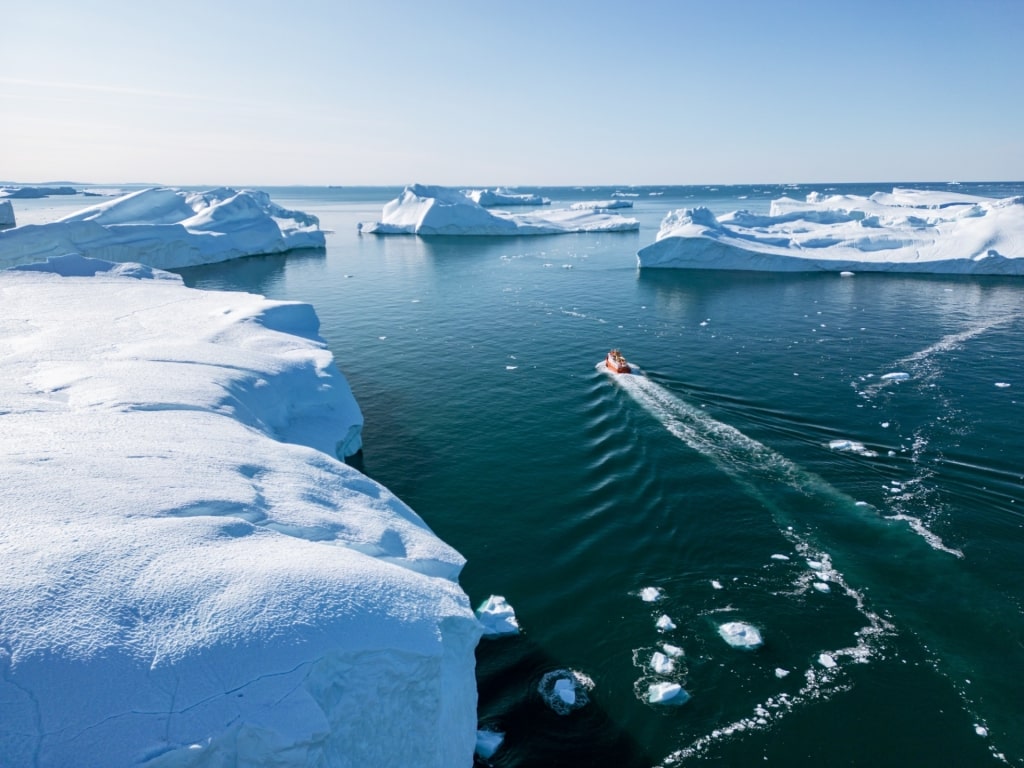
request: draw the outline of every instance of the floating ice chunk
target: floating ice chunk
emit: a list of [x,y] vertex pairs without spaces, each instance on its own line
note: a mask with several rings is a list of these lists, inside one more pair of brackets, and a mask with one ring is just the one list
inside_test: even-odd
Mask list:
[[784,678],[790,674],[790,671],[782,668],[775,668],[775,676],[780,679]]
[[830,587],[828,583],[822,582],[814,582],[813,587],[820,592],[825,593],[830,593]]
[[808,560],[807,564],[809,568],[820,571],[824,568],[824,564],[822,562],[814,560]]
[[1011,386],[1012,385],[1008,382],[996,382],[995,385],[998,388],[1007,388]]
[[712,587],[717,590],[723,589],[723,586],[720,581],[716,580],[712,580],[711,583]]
[[675,623],[667,615],[663,615],[657,620],[656,624],[657,628],[662,631],[670,631],[675,629],[676,627]]
[[646,602],[653,602],[659,599],[663,596],[663,592],[660,588],[654,587],[646,587],[640,591],[640,595],[641,599]]
[[853,277],[855,273],[851,271],[841,271],[840,274],[841,277]]
[[583,673],[568,669],[556,669],[545,674],[538,685],[538,690],[547,705],[557,713],[562,715],[566,715],[573,711],[581,708],[589,703],[588,691],[592,690],[594,686],[593,680]]
[[668,656],[660,652],[655,652],[652,657],[651,664],[652,669],[659,674],[668,675],[674,671],[675,667],[675,662]]
[[837,663],[835,659],[831,654],[827,653],[821,653],[818,658],[818,663],[827,668],[833,668],[837,666]]
[[650,684],[648,692],[648,701],[652,704],[671,705],[675,706],[685,704],[690,698],[690,694],[677,683],[667,682]]
[[829,441],[828,446],[831,450],[845,452],[853,453],[868,457],[874,457],[878,455],[876,451],[867,448],[863,443],[847,439],[837,439]]
[[908,373],[904,372],[893,372],[882,375],[880,378],[885,381],[902,381],[907,380],[911,377]]
[[663,644],[662,648],[665,654],[672,657],[678,657],[683,655],[685,651],[681,648],[670,644]]
[[492,595],[476,610],[476,615],[482,626],[484,636],[496,636],[518,634],[520,630],[513,608],[509,605],[504,597]]
[[755,649],[764,644],[760,631],[755,627],[744,622],[727,622],[718,628],[719,634],[730,646],[745,649]]
[[477,730],[476,735],[476,745],[475,750],[476,754],[482,758],[487,759],[491,758],[502,744],[506,734],[487,730]]
[[787,561],[790,559],[787,555],[781,554],[772,554],[771,559],[782,561]]
[[982,737],[988,737],[988,731],[986,727],[982,725],[978,724],[979,725],[975,725],[975,730],[974,728],[976,734]]

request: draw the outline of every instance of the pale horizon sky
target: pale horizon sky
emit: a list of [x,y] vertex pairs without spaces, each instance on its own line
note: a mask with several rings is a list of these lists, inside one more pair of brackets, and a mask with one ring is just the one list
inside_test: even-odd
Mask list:
[[0,179],[19,182],[150,183],[173,185],[401,185],[414,182],[445,185],[702,184],[921,181],[1024,181],[1024,91],[1019,54],[1024,25],[1024,1],[841,0],[638,0],[631,4],[601,0],[520,0],[516,3],[298,0],[288,4],[263,0],[93,0],[41,0],[4,5],[0,49]]

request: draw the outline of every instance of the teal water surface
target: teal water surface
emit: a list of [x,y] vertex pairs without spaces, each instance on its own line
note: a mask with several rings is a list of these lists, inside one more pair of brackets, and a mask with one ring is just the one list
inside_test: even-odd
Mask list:
[[[363,470],[395,491],[468,560],[461,582],[475,604],[496,593],[513,604],[524,632],[518,637],[482,641],[477,654],[481,725],[507,734],[491,763],[496,766],[821,765],[1024,765],[1024,660],[1021,395],[1024,352],[1024,283],[1011,278],[801,275],[636,270],[636,250],[653,241],[661,217],[674,208],[703,204],[720,213],[738,208],[765,211],[771,198],[816,190],[868,194],[894,185],[587,188],[534,189],[559,204],[628,194],[640,232],[502,239],[359,236],[356,222],[375,220],[397,189],[270,188],[275,202],[315,213],[330,232],[326,251],[259,258],[183,271],[188,284],[311,302],[321,318],[322,331],[365,414]],[[594,682],[588,706],[566,715],[554,713],[537,690],[543,674],[572,669]],[[761,630],[766,644],[753,652],[730,648],[717,632],[724,621],[747,621]],[[679,681],[693,697],[682,707],[658,708],[645,701],[649,684]],[[597,366],[609,347],[619,347],[644,375],[618,380]],[[655,674],[650,656],[666,642],[684,649],[673,674]],[[1024,185],[958,185],[956,191],[1021,195]],[[656,603],[639,598],[645,586],[663,591]],[[676,628],[662,633],[654,622],[669,615]]]

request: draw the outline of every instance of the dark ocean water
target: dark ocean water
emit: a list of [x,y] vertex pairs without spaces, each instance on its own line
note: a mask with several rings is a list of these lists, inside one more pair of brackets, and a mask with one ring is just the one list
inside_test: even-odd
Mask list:
[[[518,637],[482,641],[477,654],[481,725],[507,734],[494,766],[784,765],[789,766],[1024,765],[1024,434],[1024,283],[1020,279],[827,274],[785,275],[636,269],[636,250],[653,241],[662,216],[678,207],[766,211],[771,198],[817,191],[869,194],[895,184],[853,185],[534,189],[560,204],[628,195],[640,232],[503,239],[359,236],[355,224],[378,219],[394,188],[268,188],[275,202],[317,214],[329,233],[327,251],[248,260],[184,271],[188,284],[310,302],[366,416],[363,470],[392,489],[468,559],[461,582],[475,604],[496,593],[513,604],[524,632]],[[554,712],[537,691],[542,676],[557,669],[575,670],[593,682],[589,705],[564,716]],[[762,631],[765,646],[752,652],[732,648],[717,633],[726,621],[746,621]],[[645,702],[649,684],[679,681],[693,697],[682,707],[660,708]],[[619,347],[646,375],[619,381],[595,368],[610,347]],[[1024,193],[1024,184],[965,184],[906,185],[999,196]],[[672,675],[655,674],[650,657],[666,642],[684,649]],[[663,590],[657,602],[640,600],[645,586]],[[677,628],[662,633],[654,622],[670,616]]]

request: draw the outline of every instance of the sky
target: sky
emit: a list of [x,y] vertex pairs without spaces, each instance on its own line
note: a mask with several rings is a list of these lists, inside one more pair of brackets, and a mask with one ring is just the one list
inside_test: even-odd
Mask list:
[[437,0],[216,0],[37,0],[4,3],[0,33],[0,180],[33,183],[61,180],[91,183],[139,182],[172,185],[452,185],[696,184],[1024,180],[1024,87],[1019,54],[1024,25],[1024,0],[594,0]]

